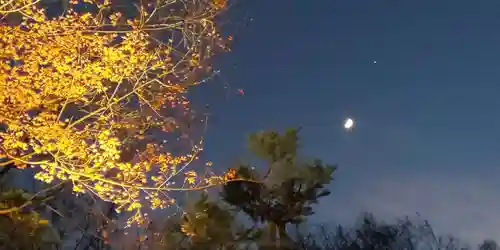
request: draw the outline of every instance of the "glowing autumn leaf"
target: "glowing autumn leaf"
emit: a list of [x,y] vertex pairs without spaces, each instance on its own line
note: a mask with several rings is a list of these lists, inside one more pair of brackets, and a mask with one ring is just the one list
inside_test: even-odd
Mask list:
[[226,8],[227,4],[227,0],[212,0],[212,5],[216,8],[218,9],[222,9]]
[[224,182],[234,180],[238,178],[236,169],[232,168],[228,170],[223,176],[223,180]]
[[48,225],[49,223],[49,221],[47,220],[41,219],[43,220],[39,220],[38,223],[41,225]]
[[192,171],[189,171],[185,173],[185,182],[187,182],[189,184],[194,184],[196,180],[197,175],[196,172]]

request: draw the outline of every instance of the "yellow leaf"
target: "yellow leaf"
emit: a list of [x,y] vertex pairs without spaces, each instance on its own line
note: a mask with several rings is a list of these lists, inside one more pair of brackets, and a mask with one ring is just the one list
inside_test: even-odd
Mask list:
[[38,223],[41,225],[48,225],[49,223],[49,221],[47,220],[41,219],[43,220],[39,220]]

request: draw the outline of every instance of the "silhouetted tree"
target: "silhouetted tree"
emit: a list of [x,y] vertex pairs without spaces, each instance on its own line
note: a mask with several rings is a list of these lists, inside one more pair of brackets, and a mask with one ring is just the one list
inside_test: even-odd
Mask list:
[[[325,226],[321,226],[316,230],[312,230],[307,233],[298,231],[295,238],[295,245],[297,249],[306,250],[384,250],[388,249],[401,250],[418,250],[422,249],[431,250],[465,250],[471,248],[461,243],[457,238],[449,237],[437,236],[428,221],[412,220],[406,218],[395,223],[383,223],[377,220],[370,214],[364,214],[361,220],[351,228],[340,226],[333,230]],[[493,249],[498,249],[496,241],[486,240],[476,249],[480,250]]]
[[479,250],[496,250],[500,249],[496,241],[492,240],[484,240],[482,244],[479,246]]
[[[154,236],[158,234],[152,234],[154,239],[150,240],[151,244],[145,243],[153,249],[159,249],[170,250],[179,249],[202,250],[208,249],[219,250],[238,250],[245,246],[253,244],[260,236],[261,231],[257,228],[252,227],[248,227],[236,220],[234,211],[230,210],[225,204],[219,201],[209,200],[207,195],[203,194],[197,201],[187,205],[183,214],[179,216],[169,218],[160,230],[159,238]],[[158,229],[149,228],[154,231],[158,231]]]
[[283,248],[286,243],[291,242],[285,228],[290,224],[299,224],[308,216],[313,215],[312,204],[318,203],[319,198],[331,194],[324,186],[330,183],[335,166],[323,164],[320,160],[306,161],[298,155],[298,129],[289,129],[282,135],[274,131],[265,131],[253,134],[249,138],[249,150],[258,157],[266,161],[267,172],[262,178],[255,168],[248,165],[240,165],[237,169],[237,175],[246,179],[259,181],[239,181],[226,184],[223,188],[222,197],[228,203],[240,209],[249,216],[252,220],[266,223],[268,227],[269,240],[276,243],[274,247]]

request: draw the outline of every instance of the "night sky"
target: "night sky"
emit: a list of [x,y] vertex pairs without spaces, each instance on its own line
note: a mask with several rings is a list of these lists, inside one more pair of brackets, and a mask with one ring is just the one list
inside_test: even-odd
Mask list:
[[[219,65],[222,75],[194,95],[203,94],[203,102],[211,102],[211,117],[207,137],[206,154],[222,170],[246,151],[245,139],[249,133],[264,129],[280,129],[303,125],[302,134],[304,154],[338,164],[339,169],[331,186],[332,195],[322,200],[312,221],[324,223],[352,223],[361,212],[367,211],[387,220],[419,212],[441,233],[450,233],[472,242],[500,235],[500,79],[500,0],[420,0],[416,1],[378,0],[253,0],[241,2],[232,14],[240,19],[247,15],[254,20],[243,26],[235,37],[232,53],[222,56]],[[343,131],[342,122],[348,115],[358,122],[352,132]],[[245,89],[244,97],[237,94],[237,88]],[[222,88],[228,83],[229,91]]]

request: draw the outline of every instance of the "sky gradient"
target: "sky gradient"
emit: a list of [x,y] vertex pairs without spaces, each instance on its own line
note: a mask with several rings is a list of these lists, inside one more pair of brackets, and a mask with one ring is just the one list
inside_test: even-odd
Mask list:
[[[368,211],[387,219],[420,213],[442,233],[450,233],[472,242],[500,236],[500,170],[500,97],[500,0],[440,0],[399,1],[393,0],[276,0],[272,1],[252,0],[241,3],[232,13],[240,19],[247,15],[254,20],[236,34],[232,53],[223,56],[219,65],[222,72],[207,88],[200,88],[206,102],[211,103],[211,121],[207,137],[207,156],[223,168],[244,153],[246,136],[251,132],[269,128],[278,129],[303,125],[302,136],[305,154],[321,158],[328,162],[339,164],[339,169],[331,186],[332,195],[322,200],[314,220],[319,222],[346,223],[354,221],[359,213]],[[342,129],[342,121],[349,115],[358,122],[353,132],[347,133]],[[245,96],[236,95],[237,87],[245,90]],[[222,88],[224,84],[230,85],[229,91]]]

